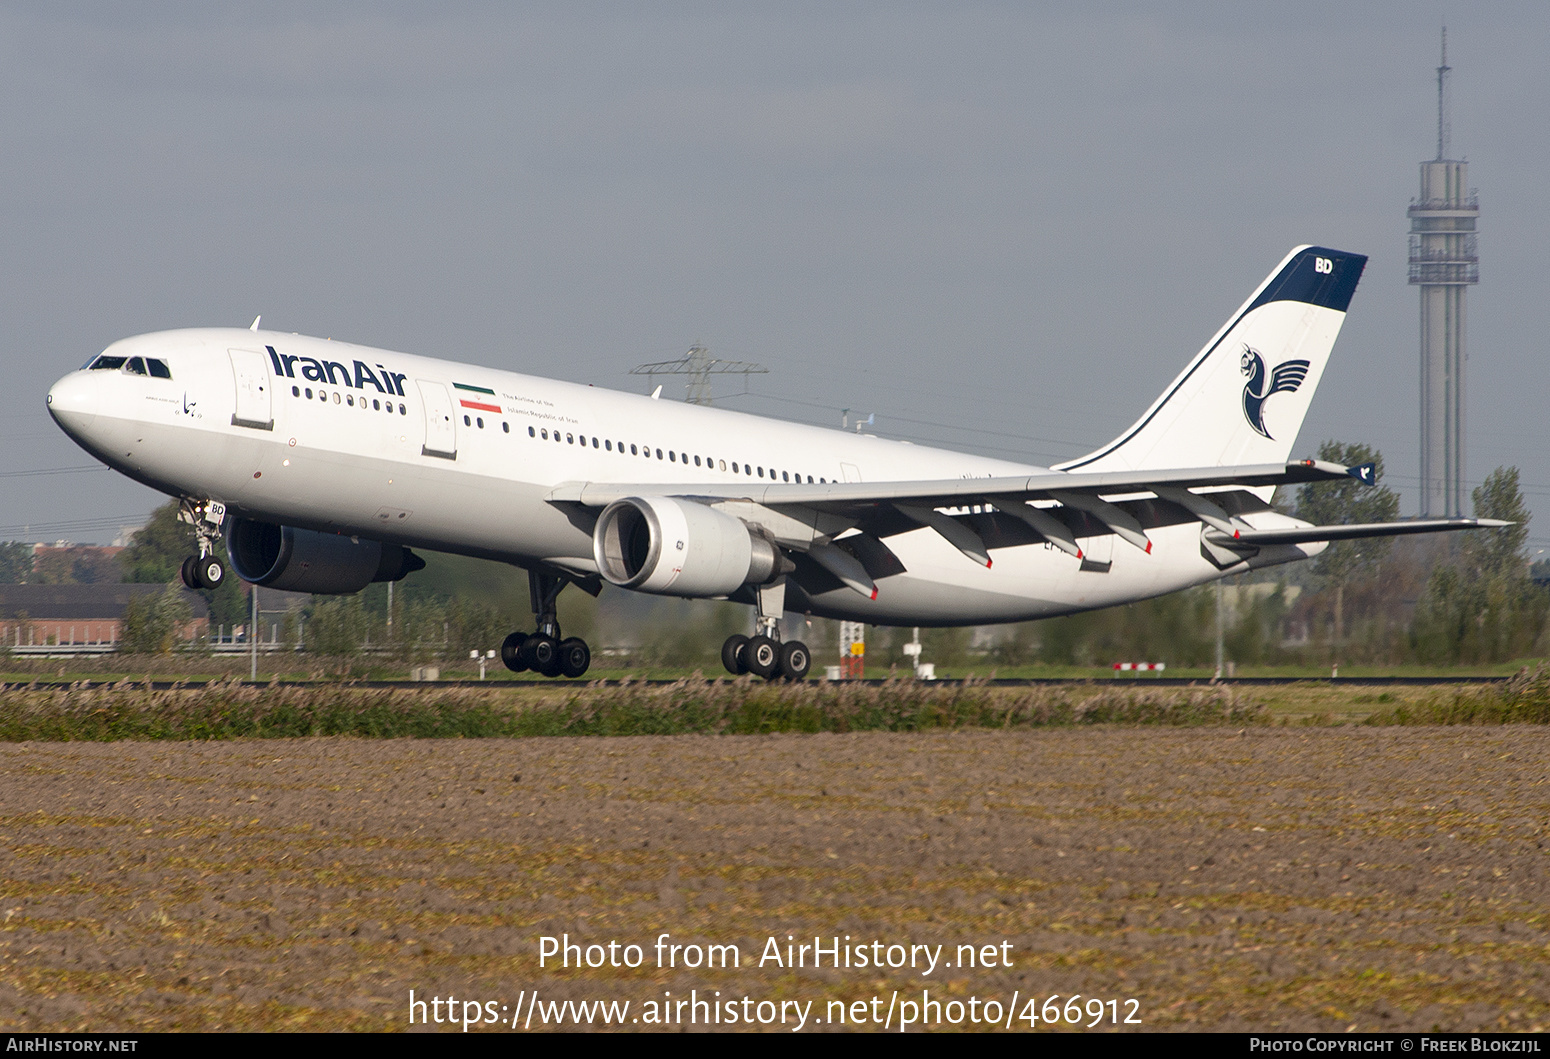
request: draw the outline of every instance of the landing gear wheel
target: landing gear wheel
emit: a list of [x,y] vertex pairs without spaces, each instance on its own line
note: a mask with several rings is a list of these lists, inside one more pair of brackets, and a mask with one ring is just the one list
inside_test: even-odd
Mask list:
[[181,563],[180,574],[183,584],[190,589],[197,589],[201,587],[198,582],[198,578],[196,565],[198,561],[197,557],[189,556]]
[[558,643],[554,638],[535,633],[524,641],[521,652],[522,659],[530,670],[548,676],[558,675]]
[[529,667],[523,657],[522,647],[528,637],[528,633],[514,632],[507,636],[500,647],[500,656],[504,664],[510,671],[518,673],[527,671]]
[[791,641],[780,644],[779,657],[779,670],[782,677],[789,682],[800,682],[806,677],[811,665],[811,658],[808,646],[799,641]]
[[738,634],[729,637],[724,643],[721,652],[721,660],[725,669],[734,676],[743,675],[749,671],[743,660],[743,652],[749,641],[748,637]]
[[742,652],[742,659],[749,672],[768,680],[774,680],[779,673],[781,645],[769,637],[758,635],[748,641]]
[[219,587],[224,581],[226,573],[224,566],[220,560],[213,555],[209,555],[194,561],[198,564],[194,567],[199,588],[213,591]]
[[560,671],[565,677],[574,679],[584,675],[590,664],[590,650],[584,640],[572,637],[560,642],[558,652]]

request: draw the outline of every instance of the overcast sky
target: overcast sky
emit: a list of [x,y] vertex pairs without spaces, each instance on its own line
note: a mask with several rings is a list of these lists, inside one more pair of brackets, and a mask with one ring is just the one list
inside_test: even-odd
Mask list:
[[[1418,296],[1406,283],[1406,206],[1417,190],[1417,162],[1435,155],[1435,71],[1443,7],[1412,3],[948,4],[626,4],[140,3],[0,3],[0,358],[0,538],[108,540],[162,498],[105,470],[27,474],[91,464],[49,421],[42,400],[51,382],[118,337],[179,326],[265,326],[632,390],[631,365],[681,355],[691,343],[772,369],[727,407],[838,426],[842,407],[876,415],[875,432],[1045,464],[1090,450],[1127,426],[1291,247],[1307,241],[1372,256],[1294,455],[1309,455],[1325,437],[1378,445],[1407,515],[1417,510]],[[1550,173],[1550,4],[1473,2],[1448,11],[1453,143],[1481,194],[1481,284],[1469,292],[1467,454],[1472,484],[1498,465],[1517,464],[1537,513],[1534,548],[1550,547],[1550,380],[1541,368],[1550,305],[1546,173]]]

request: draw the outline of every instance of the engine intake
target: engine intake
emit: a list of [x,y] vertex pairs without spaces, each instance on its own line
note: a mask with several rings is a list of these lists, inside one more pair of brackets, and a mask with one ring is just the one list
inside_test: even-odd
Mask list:
[[699,503],[660,497],[629,497],[611,503],[600,515],[594,533],[594,557],[602,577],[618,586],[648,593],[694,597],[729,595],[748,583],[762,584],[774,580],[783,571],[782,557],[773,543],[751,531],[744,521]]
[[281,590],[326,594],[347,594],[359,591],[374,581],[398,581],[409,573],[424,567],[425,561],[400,545],[243,519],[233,519],[227,534],[228,551],[233,569],[244,581]]

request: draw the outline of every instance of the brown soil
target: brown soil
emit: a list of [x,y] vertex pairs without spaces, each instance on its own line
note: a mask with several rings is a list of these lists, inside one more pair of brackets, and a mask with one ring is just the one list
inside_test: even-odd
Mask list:
[[[439,741],[278,740],[231,743],[0,744],[0,1030],[405,1028],[409,995],[517,1004],[524,989],[556,999],[658,1000],[720,989],[722,998],[813,1000],[812,1019],[823,1020],[827,1001],[931,995],[939,999],[1069,996],[1138,1000],[1143,1027],[1294,1030],[1539,1029],[1550,1024],[1550,732],[1541,728],[1179,730],[1175,729]],[[936,972],[757,967],[768,937],[945,944],[1010,945],[1012,968],[938,968]],[[539,969],[538,937],[565,934],[582,943],[639,943],[647,956],[641,969]],[[673,942],[738,944],[740,969],[656,969],[651,944],[665,930]]]

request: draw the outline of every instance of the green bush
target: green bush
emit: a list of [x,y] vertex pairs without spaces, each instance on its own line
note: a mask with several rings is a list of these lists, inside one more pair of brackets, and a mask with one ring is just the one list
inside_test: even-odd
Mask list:
[[129,653],[152,654],[169,654],[179,645],[179,634],[183,625],[191,620],[192,612],[180,583],[171,583],[160,595],[143,596],[130,601],[123,615],[120,638],[120,650]]

